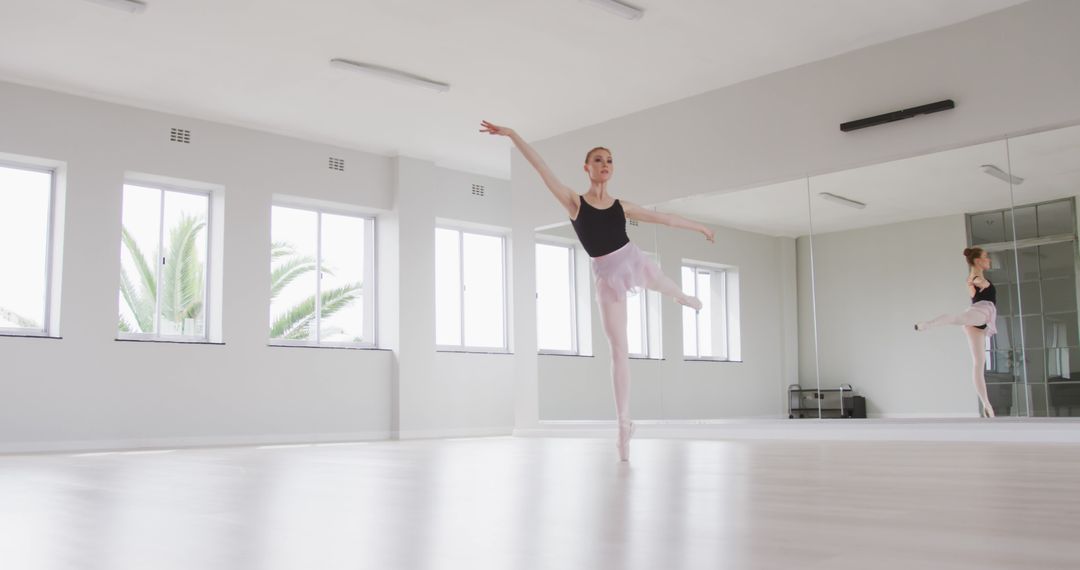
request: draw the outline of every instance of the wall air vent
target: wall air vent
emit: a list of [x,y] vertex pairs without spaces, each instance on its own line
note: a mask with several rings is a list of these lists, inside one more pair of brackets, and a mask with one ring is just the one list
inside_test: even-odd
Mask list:
[[329,157],[329,169],[339,171],[345,171],[345,164],[344,159]]
[[190,144],[191,140],[191,131],[184,129],[172,128],[170,134],[170,141],[179,143]]
[[477,184],[473,184],[471,193],[475,196],[479,196],[481,197],[485,195],[485,186]]

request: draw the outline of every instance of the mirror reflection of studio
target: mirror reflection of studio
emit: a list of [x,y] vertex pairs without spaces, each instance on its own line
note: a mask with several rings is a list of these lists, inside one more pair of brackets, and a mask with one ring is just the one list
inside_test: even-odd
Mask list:
[[[654,204],[654,209],[707,220],[718,231],[718,246],[708,248],[668,227],[631,227],[631,235],[677,275],[686,291],[707,291],[707,309],[699,313],[668,309],[645,294],[632,298],[630,319],[635,388],[648,394],[638,414],[657,419],[743,418],[891,418],[1064,417],[1080,415],[1080,389],[1077,296],[1077,196],[1080,192],[1080,126],[1050,129],[756,187],[707,193]],[[602,359],[581,362],[550,357],[574,352],[574,338],[590,335],[589,323],[596,320],[585,305],[570,307],[566,280],[578,275],[577,289],[587,289],[586,270],[568,225],[557,224],[537,230],[538,275],[560,282],[539,285],[540,391],[542,418],[554,420],[601,419],[607,411]],[[972,324],[962,322],[974,295],[994,286],[993,332],[971,340],[965,330],[987,326],[985,315],[971,315]],[[987,264],[974,291],[969,282],[976,270],[964,254],[980,250]],[[694,397],[712,377],[723,383],[705,400]],[[666,331],[682,338],[656,347]],[[912,115],[912,120],[935,121],[946,117]],[[558,289],[563,305],[548,305]],[[576,329],[569,328],[570,315],[578,315]],[[602,352],[603,345],[578,350]],[[582,376],[599,378],[582,385]]]

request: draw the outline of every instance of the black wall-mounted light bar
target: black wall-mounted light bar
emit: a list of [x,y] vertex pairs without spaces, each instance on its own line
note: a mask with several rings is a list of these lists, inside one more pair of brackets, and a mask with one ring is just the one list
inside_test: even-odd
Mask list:
[[946,99],[941,101],[866,118],[859,119],[843,123],[840,126],[841,131],[846,132],[906,119],[923,114],[929,114],[951,109],[955,107],[954,101],[950,99]]

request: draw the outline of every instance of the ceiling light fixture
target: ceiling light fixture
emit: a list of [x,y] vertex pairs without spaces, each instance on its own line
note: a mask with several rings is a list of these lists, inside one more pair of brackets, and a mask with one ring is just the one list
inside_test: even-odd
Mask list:
[[395,69],[338,58],[330,60],[330,64],[335,67],[366,74],[384,79],[426,88],[441,92],[447,92],[450,88],[449,84],[432,80]]
[[644,10],[618,0],[581,0],[584,2],[626,19],[631,20],[638,20],[642,18],[644,14]]
[[864,209],[867,204],[834,194],[826,192],[822,192],[818,195],[824,199],[830,201],[849,207],[856,209]]
[[147,4],[138,0],[85,0],[102,6],[113,8],[133,14],[140,14],[146,10]]
[[1024,178],[1009,174],[992,164],[980,165],[984,173],[1003,181],[1016,185],[1023,183]]

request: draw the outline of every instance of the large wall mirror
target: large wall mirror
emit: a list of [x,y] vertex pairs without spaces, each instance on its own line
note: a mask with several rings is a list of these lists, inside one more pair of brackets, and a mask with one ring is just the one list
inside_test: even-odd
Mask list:
[[[800,337],[803,344],[817,346],[822,387],[849,385],[865,400],[870,417],[952,418],[985,415],[1022,417],[1080,415],[1080,383],[1072,374],[1080,346],[1076,197],[1080,190],[1080,127],[1068,127],[815,177],[810,180],[817,338]],[[967,283],[969,269],[962,250],[976,247],[985,251],[990,264],[984,275],[995,288],[996,335],[971,335],[972,328],[946,320],[919,333],[912,325],[957,313],[973,302]]]
[[808,242],[800,243],[811,231],[805,178],[740,190],[692,197],[657,205],[658,210],[705,222],[716,231],[716,244],[710,244],[691,232],[664,227],[658,229],[661,257],[672,275],[677,275],[685,292],[697,294],[705,304],[700,312],[681,308],[669,321],[665,341],[669,355],[662,364],[663,417],[675,420],[718,419],[752,419],[786,417],[819,417],[824,401],[816,397],[818,385],[814,347],[799,347],[799,336],[813,336],[812,313],[801,314],[800,307],[811,309],[810,297],[799,290],[800,266],[809,266]]
[[1080,416],[1080,335],[1078,331],[1077,275],[1079,268],[1077,253],[1077,197],[1080,192],[1080,125],[1012,138],[1007,142],[1011,166],[1010,175],[1013,191],[1018,287],[1019,291],[1015,316],[1022,326],[1022,346],[1017,363],[1024,381],[1021,397],[1027,416]]
[[[1017,364],[1022,335],[1017,321],[1018,289],[1014,251],[1007,149],[1004,140],[824,175],[810,178],[813,249],[814,300],[817,319],[817,339],[802,339],[806,343],[816,342],[823,387],[849,386],[866,401],[868,417],[965,417],[980,413],[978,391],[985,389],[997,415],[1023,415],[1022,394],[1015,388],[1024,380]],[[983,248],[989,261],[984,277],[996,287],[997,335],[938,319],[940,326],[917,333],[914,325],[969,309],[969,267],[963,251],[972,247]]]
[[[800,335],[814,335],[810,315],[800,315],[800,308],[811,309],[809,299],[800,299],[800,265],[809,265],[808,243],[799,243],[810,232],[807,181],[803,179],[730,192],[697,196],[654,206],[657,211],[676,214],[709,224],[716,232],[716,243],[710,244],[698,233],[645,223],[628,225],[630,239],[655,259],[665,274],[705,303],[698,313],[651,292],[628,297],[628,309],[632,386],[632,414],[636,419],[670,420],[754,419],[796,416],[817,417],[822,403],[814,394],[817,383],[813,346],[803,350],[798,341]],[[588,261],[569,227],[562,225],[537,231],[538,248],[553,247],[538,254],[538,335],[544,338],[543,324],[552,320],[551,311],[566,312],[543,299],[566,299],[558,283],[573,281],[577,284],[578,330],[591,339],[591,353],[578,350],[564,356],[541,342],[539,364],[540,418],[545,421],[614,419],[609,350],[593,300]],[[577,256],[576,281],[559,268],[572,265],[567,256]]]
[[[639,420],[682,420],[862,417],[877,418],[1080,416],[1080,256],[1077,241],[1077,196],[1080,192],[1080,125],[1041,132],[795,180],[680,199],[651,207],[708,223],[716,232],[717,244],[709,244],[694,232],[647,224],[629,225],[631,240],[655,258],[665,273],[706,303],[697,313],[649,293],[628,299],[632,362],[632,415]],[[589,262],[568,224],[537,230],[540,415],[542,420],[610,420],[614,418],[608,347],[594,302]],[[994,319],[978,332],[963,324],[974,303],[993,298]],[[964,252],[971,247],[984,251],[982,275],[993,291],[969,287],[970,266]]]

